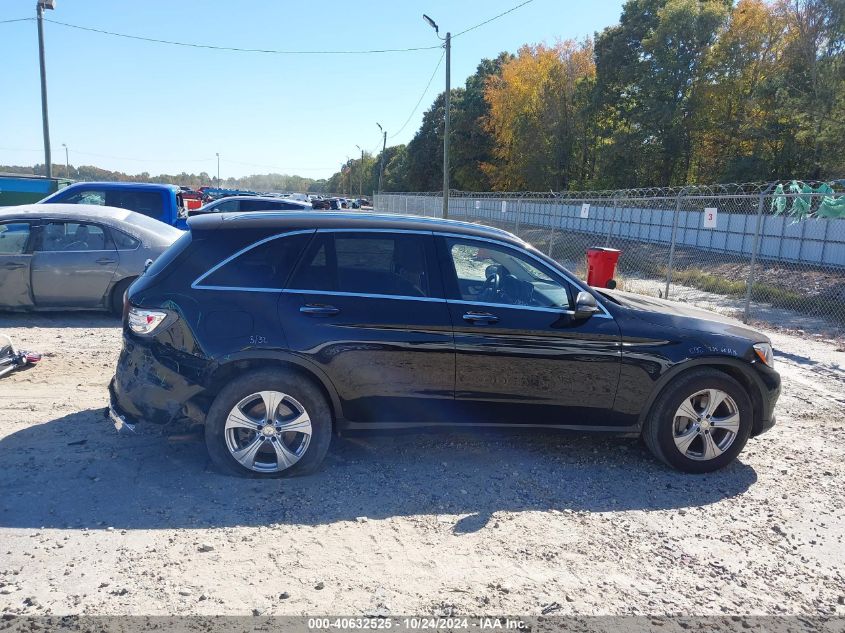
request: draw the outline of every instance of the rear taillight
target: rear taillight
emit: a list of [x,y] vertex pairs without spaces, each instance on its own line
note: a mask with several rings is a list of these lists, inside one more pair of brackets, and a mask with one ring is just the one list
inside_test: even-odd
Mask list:
[[139,308],[133,306],[129,308],[127,316],[127,325],[133,333],[142,335],[152,333],[164,320],[167,316],[167,313],[159,310],[151,310]]

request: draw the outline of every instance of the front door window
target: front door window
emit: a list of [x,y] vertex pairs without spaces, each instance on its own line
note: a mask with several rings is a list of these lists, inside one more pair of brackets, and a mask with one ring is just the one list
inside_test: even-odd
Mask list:
[[464,301],[517,306],[570,309],[571,299],[568,289],[541,268],[541,264],[514,249],[479,241],[448,240],[447,244],[458,282],[458,292]]

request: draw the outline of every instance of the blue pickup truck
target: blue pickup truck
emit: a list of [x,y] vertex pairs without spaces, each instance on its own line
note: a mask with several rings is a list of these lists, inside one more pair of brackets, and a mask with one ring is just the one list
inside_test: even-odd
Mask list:
[[181,229],[187,229],[187,215],[179,188],[175,185],[119,182],[79,182],[66,187],[41,200],[41,203],[90,204],[123,208],[137,212]]

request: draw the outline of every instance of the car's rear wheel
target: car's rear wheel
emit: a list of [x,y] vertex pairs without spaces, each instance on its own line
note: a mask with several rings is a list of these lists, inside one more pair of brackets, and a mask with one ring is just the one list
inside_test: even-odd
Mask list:
[[643,437],[652,453],[667,464],[685,472],[702,473],[714,471],[732,462],[743,448],[751,433],[753,412],[749,397],[742,385],[730,376],[715,369],[704,368],[686,372],[670,383],[659,396],[644,426]]
[[212,404],[206,420],[205,437],[209,455],[216,466],[227,473],[247,476],[276,477],[308,473],[316,469],[323,460],[331,439],[331,412],[321,392],[307,379],[297,374],[281,370],[260,370],[240,377],[223,388]]

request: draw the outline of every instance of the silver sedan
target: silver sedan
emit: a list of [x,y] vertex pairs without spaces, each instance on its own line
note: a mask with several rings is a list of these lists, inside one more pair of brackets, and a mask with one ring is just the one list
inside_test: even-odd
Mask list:
[[39,205],[0,208],[0,310],[100,309],[121,313],[124,290],[143,272],[147,260],[156,258],[184,233],[168,225],[135,212],[110,207],[71,204]]

